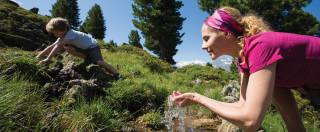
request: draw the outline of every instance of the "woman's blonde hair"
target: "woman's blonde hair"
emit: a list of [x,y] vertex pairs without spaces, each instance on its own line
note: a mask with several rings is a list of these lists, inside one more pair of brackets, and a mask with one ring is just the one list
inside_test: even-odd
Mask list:
[[269,31],[271,30],[269,25],[260,17],[254,14],[247,14],[244,16],[242,16],[239,10],[235,8],[226,6],[225,7],[221,7],[220,9],[225,11],[235,19],[241,26],[243,30],[243,36],[251,36],[257,34],[261,32]]
[[70,27],[68,20],[65,19],[60,17],[55,17],[57,18],[53,18],[47,23],[46,28],[46,29],[49,33],[53,31],[67,31],[71,28]]
[[[226,6],[224,7],[218,8],[225,11],[231,16],[239,23],[242,28],[243,32],[243,34],[237,37],[240,39],[239,44],[242,48],[244,45],[244,37],[255,35],[261,32],[263,32],[270,31],[271,29],[269,25],[266,21],[263,20],[263,18],[258,16],[254,14],[247,14],[243,16],[241,14],[239,10],[235,8]],[[243,51],[241,50],[239,54],[241,55],[239,56],[243,56]]]

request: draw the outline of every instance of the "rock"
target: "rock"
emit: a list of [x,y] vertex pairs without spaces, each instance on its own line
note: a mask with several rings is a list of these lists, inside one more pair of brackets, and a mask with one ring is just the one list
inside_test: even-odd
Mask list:
[[202,81],[202,80],[197,78],[196,80],[192,81],[192,83],[197,85],[203,82]]
[[81,94],[81,92],[82,86],[78,85],[76,85],[72,86],[68,91],[66,91],[64,96],[68,98],[73,98],[77,95],[75,94]]
[[235,98],[239,98],[240,90],[240,86],[238,82],[236,81],[230,81],[228,85],[224,86],[223,89],[221,93],[226,96],[230,96]]
[[7,47],[7,45],[5,45],[5,44],[0,38],[0,47]]
[[5,2],[10,3],[10,4],[15,6],[18,7],[19,7],[19,4],[12,0],[0,0],[0,2]]
[[2,71],[0,75],[10,75],[14,74],[15,70],[15,67],[17,66],[13,65],[11,66],[3,71]]
[[40,48],[41,44],[42,44],[49,40],[50,42],[54,42],[55,38],[47,33],[44,28],[46,23],[49,19],[49,17],[39,15],[27,10],[22,8],[17,4],[11,0],[0,0],[0,5],[3,5],[1,9],[0,10],[0,29],[1,35],[0,33],[0,38],[4,43],[6,45],[9,47],[17,47],[21,48],[25,50],[35,50],[39,48]]
[[216,130],[217,125],[219,121],[212,119],[195,119],[197,120],[193,120],[192,123],[192,127],[196,129],[203,130]]
[[216,128],[218,128],[217,132],[241,132],[241,129],[235,125],[223,119],[222,118],[222,123]]
[[238,101],[238,98],[231,96],[227,96],[223,97],[223,100],[226,102],[230,103]]
[[61,96],[65,91],[66,89],[60,87],[61,85],[61,84],[53,82],[49,82],[51,83],[46,83],[43,87],[47,92],[47,100],[52,98]]
[[63,64],[59,61],[57,61],[52,68],[51,67],[48,71],[52,77],[56,77],[63,68]]
[[135,76],[139,76],[142,75],[141,71],[135,70],[131,72],[131,75]]
[[97,79],[97,83],[100,85],[110,85],[106,82],[109,82],[115,79],[114,78],[111,74],[106,73],[103,69],[96,65],[89,65],[88,68],[88,76],[89,78],[93,78]]
[[80,74],[74,70],[72,69],[75,67],[75,63],[74,62],[70,62],[68,63],[67,64],[67,65],[63,67],[63,68],[59,73],[59,77],[64,81],[66,81],[74,79],[78,79],[83,78],[81,74]]
[[35,50],[41,45],[37,45],[38,43],[37,44],[31,40],[31,39],[16,35],[4,33],[2,32],[0,32],[0,39],[9,47],[16,47],[21,48],[25,50]]
[[74,80],[70,80],[69,83],[70,86],[78,85],[90,87],[97,87],[99,86],[95,83],[97,83],[97,79],[83,80],[85,79],[76,79]]

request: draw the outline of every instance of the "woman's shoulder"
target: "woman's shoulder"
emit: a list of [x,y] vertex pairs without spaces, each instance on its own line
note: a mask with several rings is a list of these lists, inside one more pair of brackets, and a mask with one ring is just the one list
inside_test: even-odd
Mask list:
[[282,32],[269,31],[265,32],[262,32],[255,35],[250,36],[246,37],[245,36],[245,41],[246,39],[247,43],[262,42],[270,42],[268,43],[277,42],[275,43],[284,42],[290,40],[298,40],[309,39],[313,39],[315,38],[320,39],[318,38],[313,36],[298,34],[294,33]]
[[287,43],[297,42],[297,43],[301,41],[302,42],[308,41],[311,38],[313,38],[313,36],[302,35],[298,34],[282,32],[268,31],[266,32],[262,32],[255,35],[249,36],[244,38],[244,40],[245,48],[249,48],[249,49],[257,46],[257,45],[265,47],[265,48],[270,47],[281,47],[284,45],[289,44]]
[[286,33],[281,32],[267,31],[265,32],[263,32],[250,36],[244,38],[246,42],[246,44],[249,44],[258,42],[262,42],[275,40],[275,38],[279,38],[277,37],[282,36],[286,34]]
[[243,48],[244,52],[249,52],[253,49],[257,47],[262,47],[262,46],[266,48],[265,46],[273,46],[274,41],[277,37],[275,36],[278,36],[278,32],[275,32],[269,31],[267,32],[262,32],[255,35],[250,36],[246,37],[244,37],[244,46]]

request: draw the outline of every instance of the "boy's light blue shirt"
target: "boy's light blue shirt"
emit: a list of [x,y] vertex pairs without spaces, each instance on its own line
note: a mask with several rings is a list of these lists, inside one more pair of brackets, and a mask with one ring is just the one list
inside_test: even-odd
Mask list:
[[97,46],[97,41],[88,34],[86,34],[82,32],[76,31],[72,29],[70,29],[65,35],[63,38],[58,38],[57,42],[59,42],[65,44],[70,44],[78,48],[82,49],[86,49],[93,48]]

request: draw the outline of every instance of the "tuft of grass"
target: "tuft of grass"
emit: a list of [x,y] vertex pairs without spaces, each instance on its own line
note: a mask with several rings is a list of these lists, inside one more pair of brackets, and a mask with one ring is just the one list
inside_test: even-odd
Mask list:
[[42,91],[38,85],[25,80],[18,79],[14,78],[13,80],[8,81],[4,79],[0,78],[0,116],[1,114],[0,123],[0,131],[25,130],[38,130],[42,129],[42,125],[41,120],[45,117],[46,107],[47,106],[42,96]]
[[281,116],[277,111],[273,110],[270,108],[264,118],[264,120],[262,124],[262,128],[266,131],[275,132],[277,132],[281,131],[281,132],[286,130],[286,127],[284,121],[283,121]]
[[85,101],[82,99],[80,99],[79,104],[78,102],[74,108],[75,109],[71,109],[63,111],[51,125],[51,129],[59,131],[59,130],[68,131],[119,131],[124,123],[125,117],[125,113],[119,112],[112,109],[109,104],[102,99],[96,99],[90,102]]
[[164,127],[164,124],[162,122],[162,116],[160,112],[158,111],[153,111],[149,112],[140,117],[138,118],[140,119],[138,119],[140,123],[141,123],[147,127],[149,127],[153,129],[160,129]]
[[159,107],[163,104],[165,100],[168,95],[168,91],[164,88],[158,87],[154,84],[150,83],[146,80],[137,80],[136,82],[132,82],[127,80],[114,84],[112,88],[110,88],[107,92],[107,97],[112,106],[118,109],[126,109],[133,113],[139,112],[137,113],[143,112],[150,109],[155,109]]

